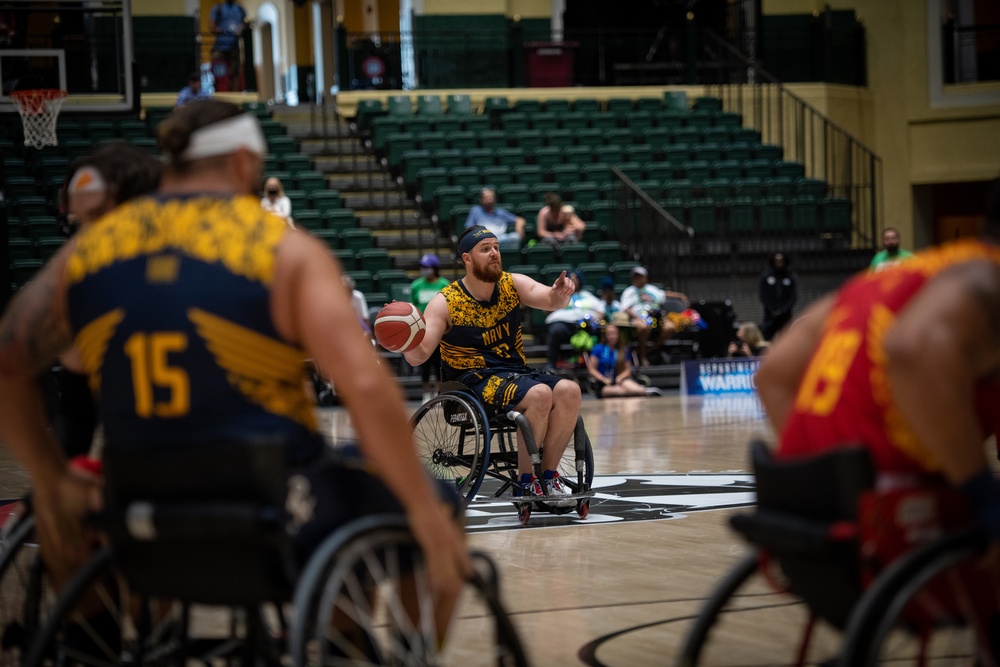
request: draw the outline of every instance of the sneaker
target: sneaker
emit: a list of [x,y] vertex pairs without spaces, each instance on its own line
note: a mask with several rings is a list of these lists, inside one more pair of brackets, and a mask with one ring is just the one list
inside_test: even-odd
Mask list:
[[[572,495],[572,491],[568,488],[561,477],[558,472],[555,472],[551,479],[547,479],[548,493],[550,497],[568,496]],[[552,504],[559,507],[566,507],[575,505],[575,500],[556,499]]]

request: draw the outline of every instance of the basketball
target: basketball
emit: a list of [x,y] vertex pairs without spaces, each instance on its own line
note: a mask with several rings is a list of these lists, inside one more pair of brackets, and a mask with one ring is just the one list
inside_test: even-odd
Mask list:
[[423,339],[425,331],[425,323],[422,315],[417,307],[411,303],[403,302],[393,302],[388,304],[379,312],[374,322],[374,333],[379,344],[389,351],[408,351],[420,344]]

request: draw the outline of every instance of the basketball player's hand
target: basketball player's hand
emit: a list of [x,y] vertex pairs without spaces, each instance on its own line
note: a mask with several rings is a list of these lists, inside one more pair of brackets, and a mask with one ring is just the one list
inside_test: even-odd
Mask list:
[[567,278],[567,273],[564,269],[553,284],[552,288],[560,298],[568,298],[574,293],[575,285],[572,280]]
[[451,515],[452,509],[449,505],[435,503],[417,512],[408,513],[408,521],[415,538],[420,545],[426,562],[431,585],[444,598],[457,596],[464,582],[471,577],[473,570],[471,562],[463,537]]
[[97,482],[66,470],[64,474],[48,483],[37,483],[34,492],[34,506],[40,545],[48,567],[57,575],[61,573],[68,575],[74,571],[90,556],[95,535],[84,523],[84,518],[87,513],[100,509],[102,503],[100,486]]

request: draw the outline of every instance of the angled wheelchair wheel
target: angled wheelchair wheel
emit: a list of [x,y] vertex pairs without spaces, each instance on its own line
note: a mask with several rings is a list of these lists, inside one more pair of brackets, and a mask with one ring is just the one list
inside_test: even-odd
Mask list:
[[0,534],[0,667],[20,665],[33,638],[37,635],[40,625],[47,616],[54,600],[54,595],[48,583],[35,540],[35,520],[28,506],[24,505],[15,519],[10,522]]
[[411,665],[470,666],[480,665],[521,666],[528,663],[515,631],[499,600],[494,567],[485,556],[475,557],[476,573],[463,592],[453,613],[438,608],[427,578],[424,561],[401,517],[380,517],[360,519],[331,536],[316,552],[299,582],[295,598],[295,618],[289,647],[295,666]]
[[751,548],[717,583],[688,628],[678,651],[675,665],[682,667],[785,665],[828,665],[839,655],[841,636],[833,627],[821,621],[812,621],[806,603],[775,586],[780,573],[761,571],[757,551]]
[[879,577],[857,606],[847,630],[841,665],[861,666],[882,664],[917,665],[987,665],[1000,663],[1000,575],[995,568],[980,567],[979,561],[985,549],[982,536],[969,533],[940,540],[899,559]]
[[423,464],[433,477],[453,483],[467,503],[473,499],[482,483],[486,468],[489,464],[489,446],[490,434],[487,416],[481,405],[470,395],[460,392],[445,392],[433,398],[418,408],[411,419],[414,441]]
[[[588,435],[580,422],[577,427],[558,464],[557,469],[564,483],[574,495],[588,491],[592,486],[594,475],[594,460],[593,449]],[[589,513],[590,498],[566,506],[562,506],[547,502],[538,503],[542,508],[551,513],[558,514],[565,514],[575,510],[581,518],[585,518]],[[583,443],[583,447],[580,453],[580,461],[577,461],[577,449],[576,444],[579,438]],[[578,470],[578,462],[582,468]],[[543,447],[540,452],[544,451]]]

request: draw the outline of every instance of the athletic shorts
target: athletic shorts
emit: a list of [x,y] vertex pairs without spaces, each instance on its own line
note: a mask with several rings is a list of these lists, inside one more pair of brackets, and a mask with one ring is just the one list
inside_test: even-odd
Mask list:
[[529,369],[523,371],[503,372],[467,372],[457,379],[467,386],[485,406],[498,412],[505,412],[519,405],[531,388],[539,384],[543,384],[553,389],[561,379],[553,374]]
[[[385,484],[374,474],[372,469],[353,446],[323,453],[317,460],[297,470],[289,476],[286,509],[291,516],[290,531],[299,561],[304,563],[316,548],[334,531],[352,520],[374,514],[400,514],[404,512],[403,507]],[[462,512],[462,503],[452,483],[436,480],[440,501],[452,505],[456,519]]]

